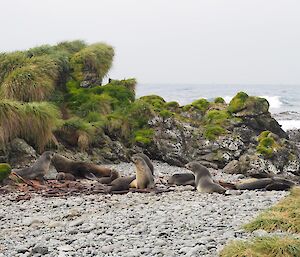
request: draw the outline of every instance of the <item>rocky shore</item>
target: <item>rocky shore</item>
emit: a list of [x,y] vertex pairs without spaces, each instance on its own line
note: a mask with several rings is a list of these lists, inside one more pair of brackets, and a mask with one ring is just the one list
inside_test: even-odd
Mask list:
[[[176,187],[174,192],[156,194],[129,193],[124,195],[117,195],[101,194],[74,196],[61,198],[46,198],[36,195],[27,201],[12,202],[16,194],[3,195],[0,204],[0,256],[23,256],[54,256],[58,257],[69,256],[201,256],[217,256],[217,253],[228,240],[236,238],[243,238],[249,235],[242,230],[241,225],[255,217],[261,211],[271,206],[288,193],[284,192],[268,191],[263,192],[255,191],[229,191],[227,195],[211,194],[202,194],[189,187]],[[158,162],[154,162],[156,177],[165,177],[176,172],[188,172],[185,169]],[[229,175],[216,170],[211,170],[215,178],[233,182],[243,177],[242,175]],[[134,164],[123,163],[112,166],[124,174],[134,174]]]

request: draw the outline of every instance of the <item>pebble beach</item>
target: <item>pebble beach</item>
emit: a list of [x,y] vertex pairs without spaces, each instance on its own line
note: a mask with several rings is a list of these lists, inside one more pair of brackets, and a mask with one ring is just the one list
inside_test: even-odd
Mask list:
[[[218,256],[218,252],[228,240],[250,236],[242,230],[242,225],[254,218],[258,213],[274,204],[288,193],[284,192],[268,191],[228,191],[227,195],[213,194],[205,194],[193,191],[191,186],[184,187],[174,187],[174,191],[159,194],[147,193],[131,193],[120,195],[101,194],[46,198],[36,195],[27,201],[11,202],[16,194],[3,195],[0,204],[0,257],[14,256],[18,257],[35,256],[61,257],[76,256],[129,256]],[[156,177],[165,177],[180,172],[187,172],[185,168],[174,167],[164,163],[154,162],[155,172]],[[235,182],[242,176],[224,174],[220,171],[211,171],[215,179]],[[128,162],[112,166],[125,175],[135,173],[133,164]]]

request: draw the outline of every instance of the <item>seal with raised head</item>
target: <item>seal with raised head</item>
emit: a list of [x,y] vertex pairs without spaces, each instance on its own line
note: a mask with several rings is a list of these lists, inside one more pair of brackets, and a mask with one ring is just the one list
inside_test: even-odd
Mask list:
[[44,176],[48,173],[52,158],[53,158],[54,154],[54,153],[50,151],[46,151],[39,157],[33,165],[33,166],[20,169],[14,169],[13,172],[25,179],[36,179],[42,181],[44,180]]
[[193,172],[195,176],[195,186],[197,190],[197,191],[201,192],[210,193],[215,193],[213,192],[220,193],[225,193],[226,189],[224,188],[220,185],[214,182],[212,177],[208,169],[204,166],[199,163],[199,162],[194,161],[185,165],[185,167]]
[[152,173],[153,176],[154,174],[154,167],[150,159],[146,154],[142,153],[137,153],[133,155],[133,157],[136,156],[142,157],[145,161],[150,169]]
[[168,183],[170,185],[188,185],[195,186],[195,175],[191,173],[176,173],[178,174],[173,174],[170,178],[169,176]]
[[153,188],[155,187],[153,174],[152,173],[144,158],[143,158],[139,156],[133,156],[132,159],[136,167],[136,178],[130,185],[130,187],[133,187],[139,189]]
[[103,166],[98,165],[91,163],[74,161],[67,158],[61,155],[57,154],[55,154],[52,160],[52,163],[58,172],[62,172],[69,173],[73,174],[76,177],[81,177],[86,178],[91,180],[95,180],[99,179],[96,177],[110,177],[111,175],[111,169],[108,168]]

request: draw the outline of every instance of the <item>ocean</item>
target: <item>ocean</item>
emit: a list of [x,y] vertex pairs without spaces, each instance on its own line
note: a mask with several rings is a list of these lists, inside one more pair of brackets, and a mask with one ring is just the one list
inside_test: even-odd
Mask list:
[[179,84],[158,84],[154,85],[148,84],[138,84],[137,89],[137,97],[141,96],[155,94],[163,97],[166,101],[176,101],[183,105],[190,103],[195,100],[201,98],[206,98],[210,101],[219,96],[223,97],[228,103],[236,93],[243,91],[250,95],[258,96],[266,98],[270,104],[270,111],[274,117],[282,126],[283,130],[296,129],[300,129],[300,85],[218,85]]

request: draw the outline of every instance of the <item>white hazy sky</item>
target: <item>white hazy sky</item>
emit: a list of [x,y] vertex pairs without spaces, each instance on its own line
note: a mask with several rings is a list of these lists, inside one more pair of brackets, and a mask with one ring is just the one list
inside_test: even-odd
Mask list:
[[116,51],[114,66],[109,75],[114,78],[136,77],[140,83],[189,83],[282,84],[300,84],[300,0],[294,0],[110,0],[0,0],[0,27],[1,31],[0,46],[0,51],[10,51],[18,49],[24,49],[41,44],[53,44],[62,40],[83,39],[90,43],[104,41],[114,46]]

